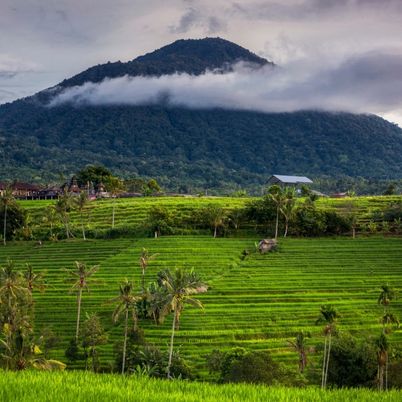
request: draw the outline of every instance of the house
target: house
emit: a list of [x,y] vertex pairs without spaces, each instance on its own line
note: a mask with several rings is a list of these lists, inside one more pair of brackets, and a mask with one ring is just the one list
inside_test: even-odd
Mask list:
[[313,182],[312,180],[306,177],[302,176],[298,176],[278,175],[272,175],[268,180],[268,184],[273,185],[291,185],[296,186],[300,184],[312,184]]

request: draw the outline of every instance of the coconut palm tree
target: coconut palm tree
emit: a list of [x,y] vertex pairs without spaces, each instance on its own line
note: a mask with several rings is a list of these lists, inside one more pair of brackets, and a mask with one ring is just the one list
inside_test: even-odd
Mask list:
[[322,380],[321,387],[325,388],[327,383],[328,371],[330,357],[331,345],[331,339],[332,335],[335,331],[335,327],[336,321],[340,316],[336,309],[330,305],[322,305],[320,311],[320,315],[315,324],[324,324],[324,333],[325,337],[323,359]]
[[72,235],[69,224],[69,213],[73,206],[74,206],[73,201],[72,195],[68,192],[67,188],[65,188],[63,194],[60,196],[55,205],[56,212],[58,213],[65,227],[66,235],[67,239],[68,239],[73,236]]
[[148,266],[149,262],[155,258],[156,258],[157,254],[150,255],[147,249],[143,248],[141,252],[140,259],[139,261],[142,274],[142,291],[145,292],[145,272]]
[[[382,334],[385,336],[388,324],[397,324],[399,327],[399,321],[393,314],[389,312],[389,306],[391,301],[396,298],[396,294],[394,290],[387,284],[381,286],[381,291],[377,300],[378,304],[382,305],[384,310],[383,315],[381,319],[383,326]],[[385,357],[385,389],[388,390],[388,363],[389,361],[388,350],[386,354],[382,352],[382,357]],[[383,372],[383,368],[379,366],[379,382],[381,382],[381,386],[380,389],[383,389],[383,379],[384,375]],[[383,376],[380,379],[380,373]],[[380,340],[383,338],[379,338]]]
[[294,351],[298,353],[299,357],[299,369],[300,373],[303,373],[307,363],[306,337],[307,338],[311,336],[308,333],[307,335],[302,331],[301,331],[297,333],[295,340],[289,341],[288,342]]
[[4,209],[3,231],[3,245],[6,246],[7,224],[7,212],[9,205],[16,201],[15,200],[11,187],[7,186],[0,198],[1,203]]
[[206,291],[206,286],[194,271],[186,272],[181,269],[176,269],[173,273],[169,270],[166,270],[159,273],[159,282],[161,286],[166,292],[166,298],[163,313],[166,314],[173,310],[172,330],[171,335],[167,373],[167,377],[171,378],[170,372],[172,361],[175,330],[178,328],[180,317],[186,303],[203,309],[203,305],[199,300],[192,297],[193,294],[195,294]]
[[90,282],[94,283],[91,277],[96,273],[99,267],[98,265],[93,266],[88,268],[85,263],[75,261],[75,265],[74,269],[64,269],[69,274],[70,278],[66,281],[73,283],[71,289],[70,287],[70,292],[77,292],[77,311],[76,332],[75,337],[76,341],[78,341],[80,325],[81,308],[82,294],[83,290],[87,290],[89,293],[89,286],[88,286]]
[[114,228],[115,224],[115,200],[119,193],[120,193],[124,190],[124,186],[123,181],[118,178],[113,176],[109,176],[111,177],[108,177],[106,183],[105,182],[107,191],[111,194],[113,202],[112,203],[112,229]]
[[375,344],[377,349],[377,356],[378,372],[377,370],[378,386],[379,390],[384,390],[384,373],[386,380],[385,389],[387,389],[387,369],[389,349],[389,343],[386,336],[383,332],[378,339],[375,340]]
[[282,201],[280,207],[280,211],[283,216],[285,220],[285,228],[284,237],[286,237],[288,232],[289,222],[293,215],[294,215],[296,200],[296,192],[294,188],[292,187],[288,187],[283,190],[283,194]]
[[43,222],[49,224],[50,228],[50,237],[52,240],[53,236],[53,228],[55,223],[57,219],[57,213],[55,205],[49,205],[45,210],[45,214],[43,218],[42,219]]
[[284,203],[284,193],[281,187],[277,185],[271,185],[268,190],[268,194],[269,198],[273,201],[276,206],[276,213],[275,234],[275,239],[277,239],[278,235],[279,223],[279,219],[280,211]]
[[26,269],[23,275],[26,282],[26,285],[28,290],[32,295],[33,289],[37,289],[41,292],[43,292],[45,288],[45,284],[43,280],[43,274],[41,273],[35,273],[31,264],[27,263],[26,265]]
[[119,295],[110,301],[117,304],[115,310],[113,311],[112,318],[114,322],[118,321],[121,314],[124,313],[124,337],[123,348],[122,369],[121,373],[124,374],[125,370],[128,330],[129,315],[130,313],[133,321],[133,328],[135,332],[138,328],[137,303],[143,299],[143,295],[136,295],[133,293],[134,289],[133,283],[126,278],[125,281],[120,285],[119,290]]
[[79,211],[80,215],[81,224],[83,239],[86,240],[86,236],[85,232],[83,216],[83,212],[89,201],[88,195],[86,191],[81,191],[79,195],[76,199],[76,205]]

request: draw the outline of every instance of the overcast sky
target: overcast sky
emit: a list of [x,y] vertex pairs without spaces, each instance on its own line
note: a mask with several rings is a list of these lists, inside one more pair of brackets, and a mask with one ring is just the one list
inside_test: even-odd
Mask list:
[[[93,65],[116,60],[127,61],[181,38],[222,37],[237,43],[291,71],[288,66],[307,65],[322,78],[334,80],[342,73],[341,85],[345,87],[357,77],[359,85],[353,89],[366,93],[356,100],[362,99],[361,108],[368,107],[370,113],[378,113],[402,126],[402,95],[398,95],[402,80],[402,0],[270,0],[264,1],[192,0],[0,0],[0,103],[26,96],[53,85]],[[353,66],[353,74],[344,71],[347,66]],[[370,97],[379,97],[373,103],[368,102]],[[374,87],[364,91],[371,81]],[[321,66],[325,66],[329,72],[323,73]],[[363,78],[359,77],[360,68]]]

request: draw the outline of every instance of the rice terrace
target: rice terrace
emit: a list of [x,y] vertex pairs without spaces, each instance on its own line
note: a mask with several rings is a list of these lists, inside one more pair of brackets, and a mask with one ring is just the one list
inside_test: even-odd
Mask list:
[[[321,384],[322,357],[327,323],[318,323],[320,309],[330,307],[336,311],[337,318],[333,325],[333,354],[339,354],[339,361],[329,365],[329,384],[336,385],[343,362],[342,348],[353,347],[348,353],[372,353],[363,369],[370,368],[372,377],[362,374],[365,387],[378,388],[376,340],[385,330],[390,358],[387,389],[399,385],[399,349],[402,342],[402,332],[395,323],[382,321],[385,308],[389,317],[401,317],[402,304],[397,297],[385,305],[378,302],[383,285],[393,290],[400,288],[402,252],[401,228],[399,220],[385,221],[400,209],[401,196],[365,197],[314,200],[312,205],[308,197],[297,199],[296,208],[313,208],[318,217],[325,213],[340,219],[334,233],[317,236],[297,236],[293,221],[289,226],[290,235],[283,238],[284,220],[279,216],[278,248],[263,255],[256,248],[263,232],[275,230],[275,214],[264,222],[255,213],[265,205],[267,211],[274,206],[269,194],[263,198],[194,197],[153,197],[92,201],[85,205],[83,216],[78,208],[72,209],[69,218],[70,238],[66,238],[64,220],[49,220],[49,212],[59,200],[17,201],[30,215],[29,237],[33,240],[23,240],[23,229],[18,232],[21,240],[8,241],[0,250],[2,281],[6,280],[8,266],[24,274],[28,263],[34,272],[32,292],[34,303],[33,330],[29,336],[42,354],[26,358],[24,364],[34,366],[46,360],[66,365],[65,374],[57,379],[66,385],[83,379],[69,370],[84,370],[102,373],[121,371],[124,319],[112,320],[120,285],[126,278],[131,281],[134,306],[130,311],[138,317],[138,324],[129,320],[124,372],[132,375],[133,387],[155,388],[155,392],[163,392],[165,385],[146,381],[145,377],[166,377],[165,357],[171,341],[173,315],[168,310],[166,318],[157,325],[152,315],[156,280],[161,272],[195,272],[207,287],[207,291],[190,292],[189,296],[203,304],[203,310],[184,304],[180,311],[180,323],[174,334],[173,376],[204,382],[232,382],[230,369],[223,373],[222,361],[268,352],[275,378],[263,381],[265,373],[249,379],[244,370],[252,372],[251,366],[231,368],[245,377],[238,381],[277,384],[267,395],[278,400],[285,390],[279,386],[308,387],[302,391],[288,391],[312,400],[326,400],[324,394],[307,388]],[[93,276],[87,278],[88,290],[84,288],[82,294],[80,331],[75,343],[77,315],[77,287],[72,289],[69,275],[78,261],[88,269],[96,267]],[[211,388],[211,394],[200,384],[193,384],[194,395],[190,397],[186,386],[168,399],[201,400],[194,396],[199,392],[209,393],[202,400],[225,399],[225,392],[242,395],[247,388]],[[374,400],[378,397],[371,391],[341,391],[361,400]],[[303,335],[305,365],[302,371],[297,337]],[[351,227],[342,230],[342,218],[354,222],[356,234],[352,236]],[[143,394],[120,394],[120,398],[148,399]],[[222,214],[220,219],[204,218],[207,211]],[[344,400],[345,395],[332,391],[330,400]],[[85,334],[88,323],[97,334],[94,339]],[[11,374],[3,373],[2,378],[10,384],[16,383]],[[251,393],[243,400],[264,400],[263,393],[257,397]],[[388,393],[389,400],[398,400],[400,394]],[[33,384],[41,380],[41,374],[36,374],[32,377]],[[22,399],[29,400],[29,394],[20,390]],[[120,380],[114,376],[109,379],[113,385]],[[81,217],[84,219],[85,241],[83,237]],[[356,362],[353,370],[363,370]],[[7,392],[3,386],[3,399],[7,399]],[[39,385],[38,398],[44,397]],[[146,258],[146,270],[140,263]],[[65,400],[75,400],[69,393]],[[88,376],[89,384],[97,379]],[[255,216],[252,223],[246,216]],[[90,322],[96,316],[97,323]]]

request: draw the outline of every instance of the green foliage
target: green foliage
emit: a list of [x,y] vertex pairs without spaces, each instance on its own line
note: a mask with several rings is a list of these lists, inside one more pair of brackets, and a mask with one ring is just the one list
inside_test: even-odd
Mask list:
[[218,350],[214,350],[207,358],[207,363],[208,367],[211,372],[219,372],[219,381],[224,383],[231,382],[245,382],[257,384],[260,383],[271,385],[281,379],[282,375],[279,364],[273,361],[269,352],[265,351],[260,351],[248,352],[240,347],[227,352],[222,352]]
[[101,183],[105,184],[105,183],[112,175],[110,170],[101,165],[89,165],[79,171],[76,175],[77,182],[79,186],[87,186],[87,183],[92,183],[93,186],[97,186]]
[[154,206],[149,210],[148,216],[146,220],[145,225],[155,237],[159,237],[163,234],[170,234],[172,231],[172,226],[174,225],[174,221],[173,216],[170,211],[166,208],[159,206]]
[[[18,231],[22,229],[26,224],[26,212],[21,206],[16,203],[12,203],[7,205],[6,230],[6,238],[11,239],[15,237],[18,233]],[[5,209],[4,205],[0,204],[0,235],[3,236],[4,219]]]
[[328,384],[337,387],[372,387],[375,383],[377,371],[377,367],[376,352],[374,347],[368,339],[358,340],[350,335],[344,335],[334,339],[331,350],[331,360],[329,365]]

